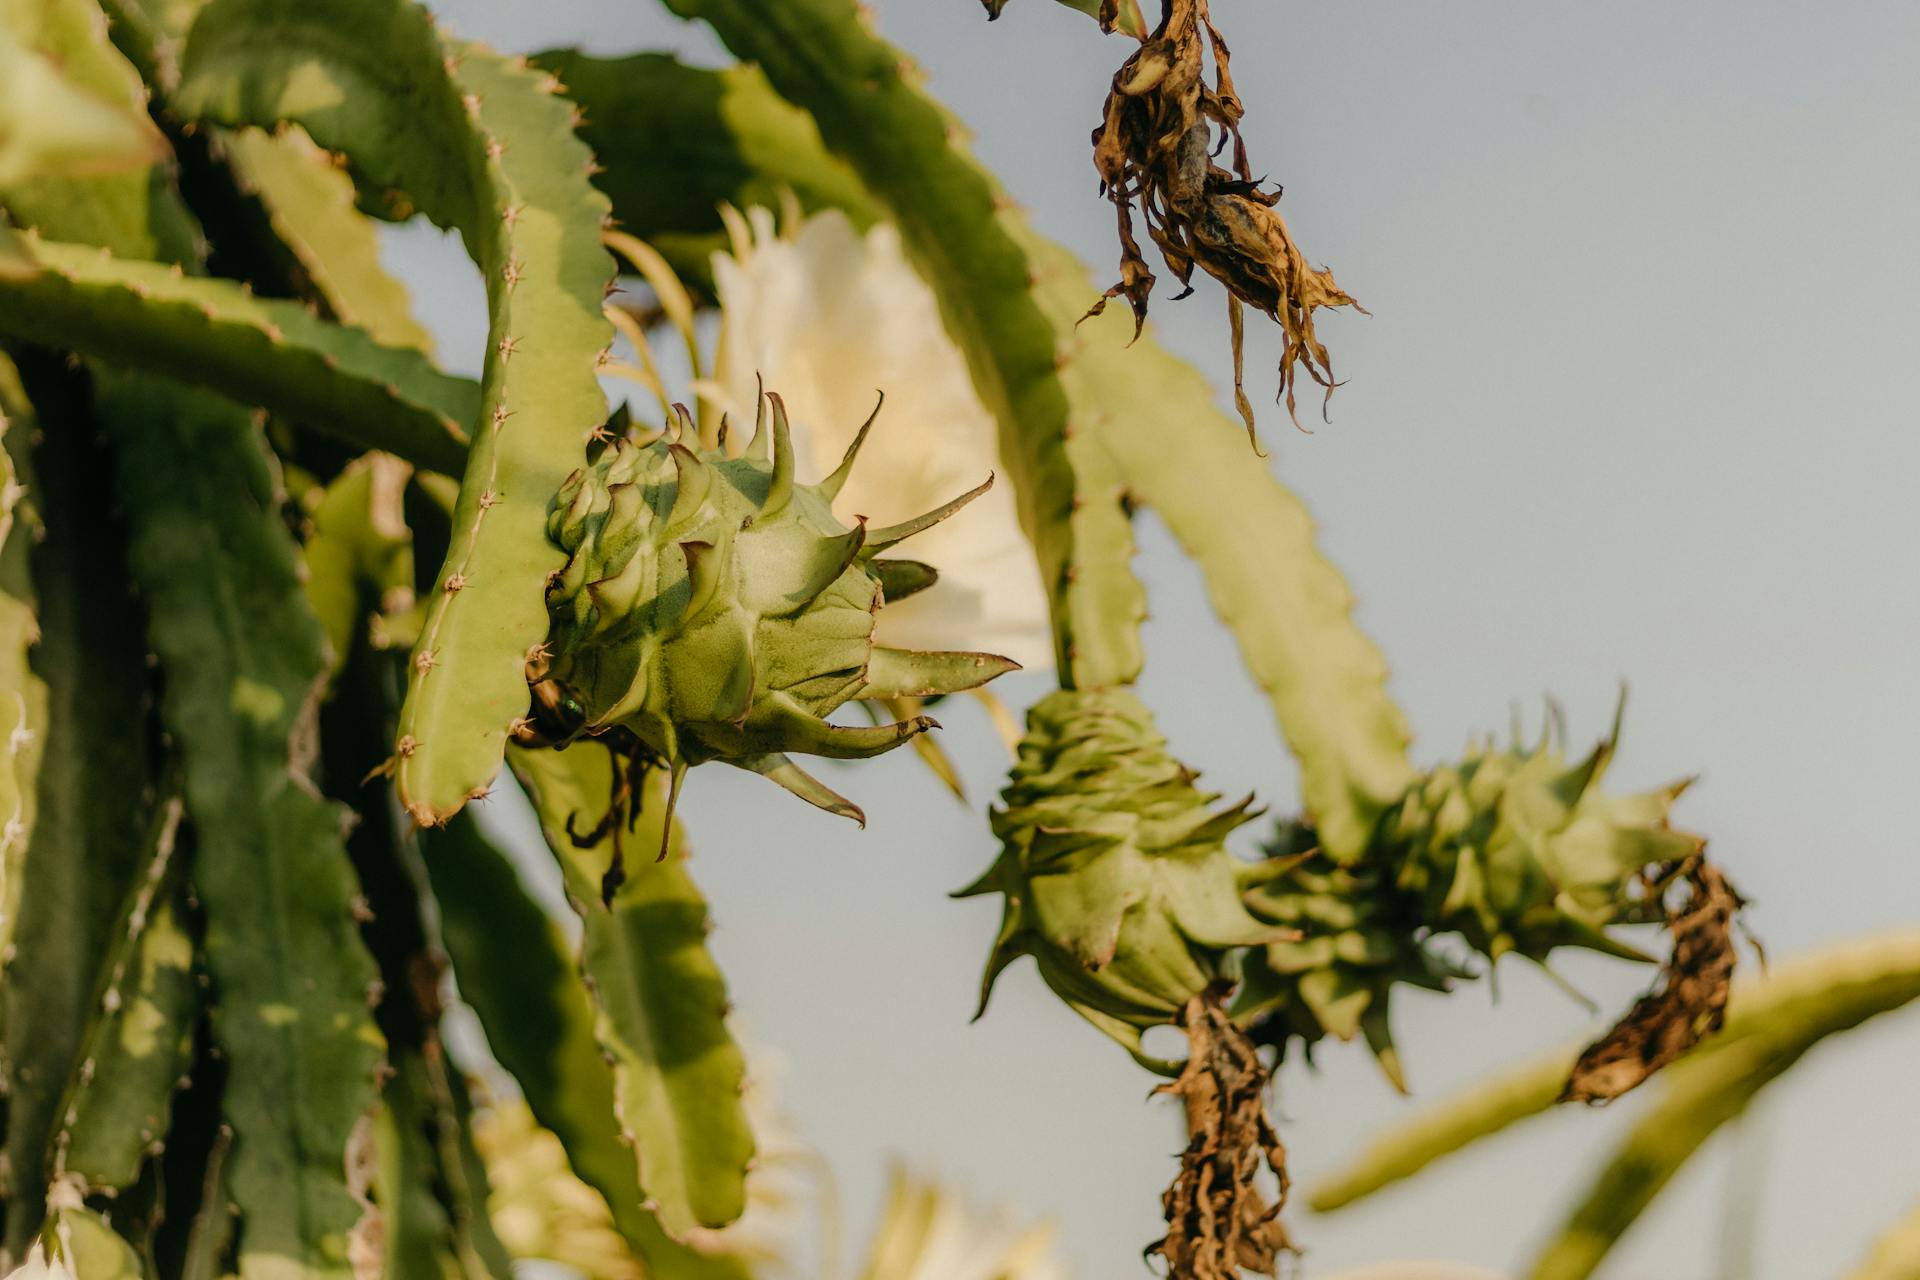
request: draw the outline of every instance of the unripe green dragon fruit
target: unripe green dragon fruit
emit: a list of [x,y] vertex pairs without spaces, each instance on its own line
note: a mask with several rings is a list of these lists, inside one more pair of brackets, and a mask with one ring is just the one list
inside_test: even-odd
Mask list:
[[[874,645],[875,614],[886,603],[933,585],[934,571],[918,562],[882,559],[879,554],[955,513],[992,481],[917,519],[883,529],[841,525],[830,508],[874,419],[869,419],[836,471],[817,485],[798,484],[786,412],[777,395],[766,396],[754,436],[741,457],[727,456],[724,432],[718,449],[701,450],[696,433],[674,424],[648,444],[614,438],[587,467],[571,475],[551,504],[547,533],[570,557],[548,586],[549,637],[528,665],[534,707],[515,733],[521,742],[562,747],[586,737],[598,740],[642,768],[665,767],[677,785],[687,767],[715,759],[764,775],[818,807],[863,821],[859,808],[801,770],[789,752],[849,759],[878,755],[935,726],[925,715],[880,726],[844,727],[825,718],[849,700],[929,696],[973,688],[1017,665],[985,653],[905,651]],[[624,797],[616,796],[603,829],[617,832]]]
[[1471,973],[1435,945],[1441,935],[1454,935],[1490,962],[1512,951],[1542,963],[1555,947],[1574,946],[1647,962],[1654,958],[1606,932],[1613,925],[1658,922],[1665,916],[1647,877],[1700,851],[1701,838],[1669,827],[1669,811],[1687,782],[1629,796],[1608,795],[1599,785],[1617,745],[1615,730],[1584,758],[1570,765],[1551,734],[1534,749],[1475,747],[1460,764],[1440,767],[1417,779],[1382,819],[1363,858],[1345,867],[1315,850],[1311,828],[1283,823],[1267,862],[1242,874],[1246,903],[1256,917],[1302,930],[1300,941],[1273,943],[1248,957],[1235,1017],[1254,1024],[1254,1038],[1283,1047],[1298,1038],[1309,1050],[1324,1034],[1347,1040],[1362,1032],[1396,1085],[1403,1081],[1387,1024],[1387,997],[1396,982],[1435,990]]
[[1257,917],[1299,931],[1296,939],[1270,943],[1251,955],[1243,967],[1243,984],[1233,1011],[1239,1020],[1256,1019],[1255,1040],[1282,1046],[1297,1037],[1309,1050],[1327,1034],[1344,1041],[1363,1035],[1392,1082],[1404,1090],[1404,1077],[1388,1024],[1388,996],[1395,983],[1445,991],[1454,979],[1471,977],[1473,972],[1432,944],[1416,897],[1398,890],[1387,867],[1371,860],[1345,867],[1318,853],[1311,827],[1284,821],[1267,847],[1268,860],[1242,873],[1246,903]]
[[1144,1028],[1176,1022],[1188,1002],[1226,977],[1231,949],[1271,942],[1290,934],[1251,915],[1241,901],[1237,874],[1243,866],[1222,844],[1227,834],[1255,817],[1250,798],[1215,812],[1215,797],[1197,789],[1194,775],[1169,754],[1144,705],[1128,691],[1057,691],[1036,705],[993,826],[1003,852],[986,874],[955,896],[1003,893],[1004,917],[982,981],[982,1013],[999,972],[1020,955],[1032,954],[1043,978],[1061,999],[1154,1070],[1170,1070],[1140,1051]]

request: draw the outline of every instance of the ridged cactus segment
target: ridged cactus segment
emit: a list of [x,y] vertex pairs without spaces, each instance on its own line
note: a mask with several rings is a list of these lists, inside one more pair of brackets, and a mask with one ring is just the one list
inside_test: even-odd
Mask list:
[[741,1099],[746,1063],[726,1024],[729,1007],[721,975],[706,947],[707,908],[685,867],[686,849],[668,813],[664,779],[655,772],[639,812],[639,840],[665,851],[662,861],[640,863],[606,906],[601,906],[601,858],[570,837],[570,831],[592,823],[604,807],[614,779],[608,753],[589,743],[560,752],[515,750],[510,759],[532,799],[585,927],[581,966],[594,1003],[596,1039],[613,1064],[615,1112],[633,1152],[648,1205],[669,1235],[683,1240],[698,1227],[720,1228],[738,1217],[745,1205],[744,1177],[755,1146]]
[[832,724],[825,717],[856,698],[923,697],[972,689],[1016,666],[1010,660],[980,653],[876,649],[871,638],[885,591],[875,556],[945,518],[984,490],[986,484],[914,519],[883,529],[841,526],[830,507],[839,479],[799,485],[786,412],[777,395],[769,395],[753,442],[740,459],[682,444],[677,427],[645,446],[615,439],[590,466],[570,476],[554,500],[547,533],[569,557],[547,592],[552,625],[541,654],[528,668],[537,696],[523,736],[551,746],[595,736],[677,776],[688,767],[717,759],[765,775],[813,804],[858,818],[859,810],[793,765],[790,752],[849,759],[875,756],[934,726],[927,716],[865,728]]
[[195,1023],[202,1011],[192,938],[186,926],[184,859],[176,851],[182,802],[174,795],[161,805],[145,860],[106,958],[106,976],[94,1019],[61,1109],[61,1127],[53,1142],[54,1178],[73,1180],[89,1192],[125,1189],[140,1176],[142,1162],[161,1147],[168,1128],[170,1102],[191,1061]]
[[[295,127],[273,134],[251,129],[225,134],[220,145],[238,180],[262,201],[274,231],[299,264],[335,319],[369,333],[382,345],[431,353],[433,343],[429,332],[413,317],[407,288],[382,267],[377,224],[356,208],[353,182],[326,153]],[[459,423],[473,422],[472,404]]]
[[[122,256],[192,264],[202,251],[194,221],[173,190],[170,166],[156,165],[87,177],[45,177],[8,185],[0,194],[0,201],[17,225],[38,228],[60,239],[108,246]],[[68,81],[137,117],[146,115],[147,91],[140,74],[110,41],[108,19],[96,0],[43,0],[36,4],[9,6],[8,15],[26,45],[55,62]]]
[[1250,798],[1216,811],[1214,797],[1197,789],[1194,774],[1170,755],[1145,706],[1130,692],[1081,693],[1062,690],[1044,699],[1029,712],[1028,731],[992,826],[1004,849],[988,872],[959,896],[1000,892],[1004,897],[1003,921],[982,982],[981,1010],[1000,971],[1021,955],[1033,955],[1045,982],[1069,1005],[1140,1058],[1141,1032],[1148,1027],[1174,1023],[1192,1000],[1224,977],[1229,951],[1286,937],[1287,932],[1250,916],[1240,901],[1236,872],[1244,865],[1225,850],[1224,837],[1251,819]]
[[30,564],[31,549],[42,528],[31,478],[29,445],[32,417],[11,365],[0,356],[0,958],[9,952],[17,915],[21,870],[30,844],[37,802],[37,777],[47,729],[47,689],[32,669],[29,653],[39,636]]
[[1083,527],[1076,514],[1118,498],[1097,474],[1089,488],[1077,471],[1074,443],[1090,426],[1081,420],[1057,373],[1063,356],[1059,333],[1028,290],[1035,268],[1015,235],[1016,219],[1003,192],[961,146],[962,126],[919,88],[912,60],[877,36],[854,0],[792,0],[772,7],[749,0],[666,0],[673,12],[707,21],[739,58],[759,65],[780,95],[811,113],[827,146],[849,164],[898,225],[909,256],[936,294],[947,330],[964,353],[980,396],[999,424],[1000,454],[1016,485],[1022,522],[1034,544],[1051,601],[1059,668],[1075,687],[1098,688],[1126,684],[1139,672],[1139,588],[1130,568],[1131,541]]
[[511,1263],[496,1245],[491,1258],[483,1256],[456,1223],[456,1216],[442,1200],[440,1189],[452,1181],[465,1190],[466,1169],[448,1165],[458,1141],[451,1133],[441,1142],[442,1113],[429,1066],[418,1054],[401,1056],[384,1088],[382,1105],[374,1123],[373,1199],[379,1207],[385,1277],[427,1280],[511,1280]]
[[1726,1043],[1714,1041],[1671,1066],[1660,1098],[1638,1120],[1591,1179],[1585,1194],[1527,1272],[1537,1280],[1587,1280],[1655,1197],[1720,1127],[1744,1112],[1754,1098],[1824,1040],[1920,999],[1920,969],[1909,968],[1905,974],[1882,974],[1893,981],[1835,985],[1819,999],[1783,1001],[1763,1013],[1748,1015],[1738,1037]]
[[472,382],[441,373],[416,351],[383,346],[359,330],[320,319],[298,303],[257,298],[242,286],[216,279],[190,277],[163,264],[115,257],[94,247],[28,238],[25,249],[39,270],[0,281],[0,333],[77,351],[122,366],[197,381],[241,402],[259,404],[360,447],[385,449],[429,469],[458,474],[467,454],[462,426],[477,413],[478,389]]
[[[721,1258],[710,1257],[669,1239],[644,1201],[634,1149],[624,1138],[616,1109],[615,1076],[596,1038],[594,1008],[571,948],[554,921],[528,895],[510,859],[493,844],[465,812],[446,826],[421,833],[422,847],[441,917],[441,934],[463,999],[478,1015],[492,1053],[518,1085],[535,1120],[561,1139],[571,1171],[605,1200],[617,1230],[655,1276],[743,1280],[745,1271]],[[500,946],[501,938],[515,939],[512,948]]]
[[[121,528],[103,509],[99,439],[81,381],[58,357],[22,358],[21,370],[36,413],[35,494],[46,534],[31,550],[40,636],[29,660],[46,689],[46,725],[31,843],[20,867],[14,931],[0,992],[5,1012],[7,1248],[17,1258],[42,1218],[42,1198],[63,1096],[76,1068],[120,912],[138,875],[148,832],[150,759],[144,725],[148,713],[145,645],[137,627],[128,625],[129,589]],[[14,431],[27,425],[16,413]]]
[[345,153],[361,182],[398,191],[438,224],[457,228],[486,281],[490,320],[480,409],[454,520],[454,534],[415,653],[399,729],[395,774],[403,804],[422,826],[443,821],[489,785],[499,767],[509,727],[525,710],[524,661],[545,630],[540,587],[561,556],[541,535],[548,500],[608,415],[594,367],[612,337],[600,305],[614,269],[599,240],[609,205],[589,182],[590,154],[572,135],[575,111],[545,72],[436,35],[425,10],[398,0],[351,0],[316,7],[299,0],[216,0],[196,19],[185,54],[180,109],[230,125],[297,122],[323,147]]
[[313,703],[324,669],[322,633],[300,593],[295,550],[282,522],[263,445],[245,413],[197,392],[157,390],[151,383],[103,387],[102,415],[112,425],[120,484],[132,527],[132,565],[150,606],[149,638],[169,674],[162,711],[183,757],[186,805],[196,833],[192,878],[206,917],[204,955],[212,986],[212,1031],[229,1067],[222,1108],[236,1135],[225,1181],[243,1216],[239,1269],[243,1280],[348,1276],[347,1235],[362,1214],[349,1191],[343,1155],[356,1124],[377,1104],[375,1077],[384,1049],[368,1008],[375,971],[354,924],[355,881],[343,842],[344,813],[318,797],[305,773]]
[[[1386,692],[1387,667],[1378,649],[1354,622],[1352,591],[1315,544],[1312,521],[1304,507],[1247,449],[1244,427],[1211,407],[1212,390],[1198,370],[1160,346],[1149,332],[1134,342],[1130,317],[1104,313],[1074,327],[1099,289],[1072,254],[1023,229],[1018,237],[1035,270],[1039,303],[1061,332],[1076,332],[1075,358],[1068,371],[1082,380],[1092,429],[1113,455],[1130,497],[1155,510],[1204,575],[1216,612],[1234,634],[1246,666],[1268,696],[1281,730],[1300,763],[1302,798],[1327,852],[1344,862],[1360,854],[1380,814],[1398,798],[1413,775],[1405,754],[1410,735],[1404,717]],[[1177,436],[1178,459],[1169,461],[1170,431]]]
[[647,53],[604,59],[571,48],[531,54],[533,63],[555,74],[586,117],[578,133],[607,166],[594,180],[612,202],[621,228],[659,250],[686,284],[708,292],[712,287],[711,253],[728,248],[718,208],[780,207],[790,197],[806,212],[840,208],[862,230],[879,220],[881,211],[846,163],[828,153],[810,116],[779,98],[758,66],[738,65],[718,70],[688,66],[669,54]]

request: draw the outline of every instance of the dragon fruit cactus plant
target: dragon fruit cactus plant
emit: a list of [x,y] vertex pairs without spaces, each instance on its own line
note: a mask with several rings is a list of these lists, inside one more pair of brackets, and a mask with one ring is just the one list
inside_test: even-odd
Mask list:
[[[969,893],[1001,898],[985,984],[1024,955],[1068,1007],[1120,1042],[1181,1103],[1188,1136],[1153,1249],[1182,1280],[1273,1270],[1286,1250],[1284,1149],[1266,1106],[1276,1047],[1365,1032],[1392,1068],[1385,1002],[1395,982],[1443,987],[1459,970],[1433,941],[1450,934],[1486,958],[1576,944],[1625,953],[1613,925],[1665,919],[1675,941],[1658,986],[1573,1073],[1570,1097],[1610,1097],[1712,1030],[1724,1009],[1735,893],[1666,815],[1678,791],[1609,799],[1597,787],[1612,744],[1577,765],[1544,748],[1418,771],[1384,671],[1307,519],[1197,373],[1130,324],[1073,256],[1035,233],[855,0],[662,0],[712,30],[737,64],[697,69],[664,54],[500,53],[458,38],[411,0],[39,0],[0,6],[0,1073],[5,1095],[0,1264],[146,1278],[503,1277],[552,1223],[495,1232],[480,1147],[499,1090],[590,1196],[612,1252],[662,1276],[746,1277],[756,1264],[729,1242],[757,1164],[739,1051],[677,800],[692,765],[727,762],[839,815],[862,816],[799,761],[872,757],[909,741],[951,779],[927,706],[1026,664],[1053,672],[981,845],[1000,853]],[[1123,224],[1121,295],[1141,314],[1153,279],[1125,218],[1139,211],[1177,278],[1200,268],[1284,326],[1283,379],[1333,380],[1314,314],[1352,301],[1305,261],[1243,151],[1215,166],[1202,143],[1237,141],[1244,112],[1206,4],[1073,3],[1140,45],[1114,80],[1094,158]],[[1131,520],[1152,507],[1193,561],[1300,767],[1299,805],[1263,861],[1233,846],[1257,810],[1205,794],[1134,689],[1145,662]],[[380,254],[380,223],[420,219],[456,234],[485,289],[485,343],[443,368]],[[473,802],[517,785],[532,804],[570,919],[537,901]],[[694,376],[671,389],[648,343],[674,331]],[[657,429],[608,394],[622,377],[661,403]],[[902,405],[848,435],[875,383]],[[1185,1035],[1186,1056],[1149,1054],[1142,1037],[1161,1026]],[[486,1033],[449,1041],[452,990]],[[740,389],[772,368],[789,398]],[[700,360],[716,313],[724,360]]]

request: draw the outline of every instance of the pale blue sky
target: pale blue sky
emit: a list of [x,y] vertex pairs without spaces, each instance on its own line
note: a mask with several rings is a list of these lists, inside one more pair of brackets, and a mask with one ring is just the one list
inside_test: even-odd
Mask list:
[[[1920,189],[1920,8],[1907,3],[1305,4],[1215,0],[1231,42],[1256,166],[1287,186],[1283,209],[1303,246],[1374,312],[1322,321],[1345,387],[1310,438],[1265,415],[1274,466],[1308,500],[1388,659],[1423,760],[1437,760],[1552,691],[1581,739],[1604,729],[1620,678],[1633,693],[1617,786],[1705,774],[1681,808],[1757,902],[1752,921],[1777,956],[1920,916],[1920,842],[1912,824],[1920,703],[1916,360]],[[720,953],[747,1027],[791,1058],[785,1097],[802,1130],[833,1164],[855,1229],[870,1221],[893,1153],[1057,1221],[1079,1277],[1134,1276],[1179,1140],[1175,1118],[1141,1099],[1153,1081],[1051,999],[1026,965],[1008,973],[984,1022],[967,1025],[997,906],[945,899],[993,856],[980,812],[1005,762],[983,722],[965,713],[944,717],[977,802],[971,815],[938,790],[905,752],[836,776],[872,818],[864,834],[733,771],[699,771],[685,801]],[[1771,1095],[1742,1138],[1742,1159],[1765,1162],[1754,1277],[1787,1280],[1843,1273],[1875,1231],[1920,1196],[1919,1016],[1907,1015],[1832,1044]],[[1047,231],[1109,270],[1114,250],[1086,148],[1106,81],[1126,50],[1048,0],[1016,0],[992,27],[972,0],[882,0],[878,24],[928,67],[932,88],[979,132],[976,148]],[[1516,1266],[1569,1202],[1625,1115],[1557,1114],[1345,1215],[1292,1214],[1312,1274],[1340,1264],[1408,1253]],[[1146,693],[1178,751],[1220,790],[1291,806],[1294,772],[1191,573],[1150,519],[1139,564],[1154,596]],[[1592,1025],[1587,1014],[1523,965],[1510,967],[1495,1007],[1483,982],[1448,998],[1398,995],[1398,1032],[1417,1093],[1426,1098]],[[512,50],[581,41],[604,53],[659,47],[717,59],[712,40],[638,0],[460,0],[435,6],[453,29]],[[1301,1182],[1407,1110],[1358,1051],[1333,1047],[1318,1073],[1285,1072],[1278,1105]],[[1710,1280],[1730,1148],[1698,1160],[1602,1273],[1618,1280]],[[465,261],[430,234],[401,233],[393,246],[451,365],[475,366],[484,321]],[[1161,336],[1227,386],[1223,308],[1205,283],[1190,301],[1155,307]],[[1609,1009],[1629,1002],[1646,975],[1597,960],[1567,972]],[[1278,341],[1255,328],[1250,369],[1269,369]],[[1031,675],[1001,685],[1018,702],[1044,691]]]

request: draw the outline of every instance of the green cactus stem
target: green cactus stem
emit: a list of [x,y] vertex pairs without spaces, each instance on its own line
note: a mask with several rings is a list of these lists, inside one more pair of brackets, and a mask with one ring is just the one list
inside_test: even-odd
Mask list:
[[739,65],[717,70],[692,67],[662,52],[602,59],[570,48],[532,54],[532,63],[556,75],[585,115],[578,134],[608,166],[593,179],[611,200],[622,229],[658,249],[689,288],[712,297],[711,254],[728,246],[718,213],[719,206],[775,208],[792,199],[805,212],[840,208],[862,230],[881,219],[881,211],[847,164],[826,152],[811,117],[782,101],[756,65]]
[[37,590],[39,643],[29,653],[32,672],[45,686],[46,718],[32,839],[19,866],[14,929],[0,992],[5,1011],[7,1249],[16,1260],[42,1222],[42,1199],[63,1097],[81,1054],[120,914],[144,862],[153,798],[145,785],[153,770],[145,726],[149,709],[144,645],[138,626],[128,626],[129,592],[121,528],[99,510],[102,461],[85,381],[55,357],[20,355],[17,360],[41,430],[33,468],[45,533],[29,557]]
[[[494,1056],[515,1080],[536,1120],[560,1138],[573,1172],[605,1200],[616,1228],[653,1274],[667,1280],[746,1280],[746,1270],[728,1258],[704,1254],[670,1239],[645,1203],[634,1146],[624,1140],[617,1112],[615,1074],[596,1037],[594,1005],[576,959],[560,929],[529,896],[509,858],[491,842],[471,816],[463,813],[445,827],[421,831],[421,844],[441,916],[441,939],[451,960],[462,998],[478,1016]],[[497,945],[502,936],[518,940],[510,951]],[[600,781],[587,778],[584,790],[592,795]]]
[[344,814],[314,791],[301,745],[311,740],[314,703],[324,671],[323,636],[300,591],[294,545],[280,520],[268,459],[247,414],[196,392],[107,384],[102,415],[113,426],[120,485],[130,514],[133,570],[151,605],[151,643],[169,672],[162,712],[183,756],[187,809],[197,833],[193,879],[206,915],[204,954],[213,989],[212,1032],[230,1067],[222,1106],[236,1134],[226,1184],[245,1221],[238,1242],[242,1280],[347,1275],[347,1236],[360,1216],[340,1158],[357,1123],[373,1109],[383,1045],[368,1006],[376,971],[354,927],[355,881],[343,842]]
[[[344,153],[363,187],[394,190],[438,224],[458,229],[487,286],[490,321],[480,408],[454,519],[454,532],[416,648],[396,745],[395,774],[402,803],[421,826],[443,821],[489,785],[500,765],[509,727],[525,710],[524,663],[545,630],[539,587],[561,557],[540,535],[548,500],[609,416],[594,370],[612,335],[600,308],[614,265],[599,243],[608,203],[590,184],[591,155],[571,134],[575,113],[552,76],[473,46],[441,39],[424,9],[395,0],[348,0],[318,8],[300,0],[215,0],[197,18],[189,36],[176,108],[229,126],[299,123],[320,146]],[[342,29],[362,37],[341,42]]]
[[[1556,1106],[1582,1045],[1566,1045],[1504,1071],[1430,1107],[1365,1145],[1351,1162],[1310,1189],[1310,1203],[1317,1212],[1332,1212],[1421,1171],[1436,1161]],[[1824,1016],[1822,1010],[1896,1009],[1920,998],[1920,931],[1904,930],[1834,945],[1806,956],[1774,964],[1764,979],[1735,987],[1724,1028],[1714,1039],[1694,1051],[1682,1064],[1724,1052],[1742,1040],[1771,1026],[1806,1025]]]
[[668,1235],[683,1240],[697,1227],[721,1228],[745,1209],[744,1177],[755,1146],[741,1100],[746,1064],[726,1025],[728,1002],[722,977],[707,948],[707,909],[685,867],[687,852],[667,805],[663,777],[649,778],[639,816],[642,836],[665,850],[663,861],[642,864],[603,907],[599,859],[569,834],[579,818],[596,812],[613,780],[609,754],[584,744],[564,752],[515,750],[509,758],[535,806],[584,927],[580,966],[593,1001],[594,1035],[612,1065],[614,1107],[647,1203]]
[[[295,259],[335,320],[369,333],[384,346],[432,353],[432,336],[413,316],[406,287],[382,268],[377,224],[356,208],[353,181],[333,163],[333,157],[294,126],[276,134],[254,129],[225,133],[221,145],[239,181],[263,203],[274,232]],[[478,392],[458,422],[471,423]]]
[[466,439],[461,426],[477,413],[479,390],[472,382],[441,373],[415,351],[383,346],[358,329],[321,320],[298,303],[257,298],[239,284],[185,274],[161,263],[116,258],[103,250],[27,237],[23,249],[37,271],[0,281],[0,333],[74,350],[120,366],[191,379],[245,403],[257,403],[362,448],[381,448],[433,470],[458,474],[466,458]]
[[182,806],[177,793],[160,804],[145,856],[107,957],[105,982],[97,1001],[98,1009],[61,1107],[61,1124],[53,1142],[52,1172],[55,1180],[72,1180],[89,1193],[125,1189],[139,1177],[143,1161],[163,1145],[172,1097],[192,1058],[195,1021],[202,1011],[193,939],[186,925],[184,857],[175,853]]

